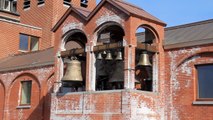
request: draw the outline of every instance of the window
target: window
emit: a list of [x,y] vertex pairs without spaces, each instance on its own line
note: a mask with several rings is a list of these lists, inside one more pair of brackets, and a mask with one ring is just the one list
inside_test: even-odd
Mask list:
[[65,5],[70,5],[71,0],[64,0],[63,3]]
[[26,35],[24,34],[20,34],[20,37],[19,50],[26,51],[37,51],[39,48],[39,38],[37,37]]
[[23,8],[25,9],[30,7],[30,0],[24,0],[24,4]]
[[2,9],[6,11],[15,12],[17,11],[17,0],[1,0],[0,3],[1,10]]
[[46,0],[38,0],[38,5],[43,4],[45,1]]
[[208,64],[210,65],[200,65],[196,66],[197,71],[198,85],[198,98],[201,99],[211,99],[209,98],[213,99],[213,86],[212,88],[213,84],[213,64]]
[[81,7],[85,7],[85,9],[88,5],[88,0],[81,0]]
[[26,105],[31,103],[31,95],[32,81],[22,81],[21,84],[21,105]]

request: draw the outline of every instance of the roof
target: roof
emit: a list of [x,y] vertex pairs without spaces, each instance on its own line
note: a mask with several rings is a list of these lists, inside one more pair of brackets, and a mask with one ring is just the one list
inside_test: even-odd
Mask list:
[[81,7],[73,6],[74,10],[75,9],[80,13],[86,17],[88,17],[91,12],[92,11],[90,11],[87,9]]
[[164,48],[167,49],[175,48],[186,47],[197,45],[201,45],[206,44],[213,43],[213,19],[209,19],[211,20],[207,20],[193,23],[182,25],[171,27],[169,27],[165,29],[165,33]]
[[126,1],[117,0],[113,0],[114,4],[115,3],[124,9],[128,11],[127,12],[131,13],[129,14],[135,15],[139,17],[147,19],[152,21],[155,22],[159,23],[165,26],[166,26],[166,23],[165,23],[159,19],[150,14],[141,8],[129,3],[125,2]]
[[83,8],[78,7],[74,6],[71,6],[65,13],[52,29],[52,31],[56,31],[63,22],[64,22],[71,12],[75,12],[76,13],[80,16],[86,21],[90,21],[90,20],[99,10],[106,2],[110,3],[113,7],[114,6],[125,13],[125,14],[130,15],[144,19],[154,22],[161,25],[166,26],[166,24],[164,22],[153,16],[144,10],[136,6],[126,2],[119,0],[102,0],[91,12]]
[[[166,49],[180,48],[184,47],[188,47],[192,46],[209,44],[213,43],[213,19],[209,19],[211,20],[207,20],[198,22],[176,26],[170,27],[165,28],[165,32],[164,47]],[[142,42],[145,38],[144,32],[142,32],[136,34],[138,42]]]
[[27,53],[23,53],[11,56],[5,58],[0,60],[0,72],[11,71],[22,69],[25,69],[30,68],[43,66],[54,65],[54,50],[53,48],[49,48],[44,50],[33,52]]

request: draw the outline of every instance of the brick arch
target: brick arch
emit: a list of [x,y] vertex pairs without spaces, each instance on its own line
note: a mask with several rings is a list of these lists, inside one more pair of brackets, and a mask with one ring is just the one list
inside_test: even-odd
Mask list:
[[[45,91],[44,89],[45,94],[44,92],[45,95],[48,91],[48,84],[49,86],[50,82],[54,82],[55,81],[51,81],[53,77],[54,80],[55,71],[54,73],[54,69],[48,76],[45,80],[46,80],[44,84],[45,84],[45,89],[44,87]],[[54,85],[53,83],[52,85]]]
[[87,36],[86,36],[85,32],[79,29],[73,29],[71,30],[70,30],[67,32],[62,36],[62,40],[60,48],[63,50],[65,49],[65,45],[67,41],[68,41],[71,36],[77,33],[80,33],[85,36],[82,36],[86,38],[87,39],[80,41],[75,40],[75,42],[79,43],[79,45],[83,48],[84,48],[88,40]]
[[[10,85],[8,92],[9,93],[8,95],[7,104],[10,106],[7,106],[9,111],[7,115],[7,119],[11,119],[12,120],[18,118],[27,119],[31,119],[35,117],[36,117],[39,119],[43,118],[42,117],[42,107],[40,102],[41,98],[41,85],[36,76],[31,73],[21,73],[14,79]],[[20,82],[24,80],[30,80],[32,81],[31,96],[31,103],[30,105],[31,107],[27,109],[24,109],[22,114],[19,114],[19,113],[21,109],[17,109],[17,108],[20,104],[21,87],[21,83]],[[20,116],[17,116],[18,115]]]
[[196,56],[207,54],[208,54],[213,57],[213,51],[202,51],[198,52],[189,56],[187,56],[183,58],[177,62],[177,68],[183,64],[184,63],[191,58],[195,57]]
[[0,119],[3,119],[4,113],[5,99],[5,87],[2,81],[0,79],[0,97],[1,95],[0,104]]
[[97,37],[100,32],[110,26],[117,26],[121,28],[123,33],[124,33],[124,37],[125,35],[125,31],[122,25],[121,24],[114,21],[108,21],[101,24],[102,25],[97,26],[93,32],[93,33],[96,37],[96,41],[93,42],[97,43]]
[[114,21],[108,21],[101,24],[102,25],[97,26],[93,32],[93,33],[97,33],[97,32],[102,30],[109,26],[116,25],[122,28],[123,30],[124,32],[124,30],[123,26],[119,23]]
[[[137,31],[139,28],[142,28],[150,30],[153,34],[155,38],[155,42],[158,43],[160,38],[158,33],[156,29],[153,27],[147,24],[142,24],[138,26],[135,31]],[[135,32],[135,33],[136,33],[137,32]],[[154,42],[154,41],[153,40],[153,42]]]
[[10,87],[11,88],[13,83],[17,80],[15,79],[17,79],[23,76],[28,76],[32,78],[34,79],[32,80],[34,80],[38,83],[40,90],[41,88],[41,84],[38,79],[35,75],[31,73],[25,72],[26,73],[22,73],[16,76],[14,80],[11,82]]

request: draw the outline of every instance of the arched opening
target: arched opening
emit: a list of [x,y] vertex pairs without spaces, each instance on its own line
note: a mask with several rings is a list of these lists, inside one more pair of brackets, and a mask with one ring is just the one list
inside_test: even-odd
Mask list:
[[75,50],[80,49],[84,49],[87,42],[87,38],[85,34],[80,30],[72,30],[66,34],[65,39],[64,39],[62,48],[67,51],[70,50],[73,52],[68,56],[64,58],[63,57],[64,65],[64,72],[62,80],[62,91],[65,92],[72,92],[85,91],[86,79],[86,53],[77,54],[76,55]]
[[0,119],[3,119],[4,109],[4,105],[5,101],[4,103],[5,99],[5,90],[4,86],[0,80],[0,97],[1,95],[0,104]]
[[[95,65],[96,69],[96,90],[100,91],[103,90],[123,89],[124,87],[124,63],[123,59],[124,54],[124,50],[122,46],[123,38],[125,34],[123,28],[118,24],[113,22],[109,22],[104,24],[103,24],[100,28],[97,33],[98,38],[97,41],[97,51],[95,51],[96,57],[96,61]],[[113,44],[115,47],[117,44],[117,47],[112,48]],[[100,50],[99,49],[99,48],[104,48]]]
[[154,79],[153,73],[155,73],[154,68],[156,71],[156,63],[157,65],[156,57],[155,55],[156,51],[152,51],[152,49],[149,49],[155,47],[156,49],[156,46],[154,46],[157,41],[157,37],[153,29],[149,26],[145,26],[143,25],[138,28],[135,35],[136,35],[137,41],[137,46],[135,58],[135,88],[138,90],[149,91],[153,91],[153,77]]

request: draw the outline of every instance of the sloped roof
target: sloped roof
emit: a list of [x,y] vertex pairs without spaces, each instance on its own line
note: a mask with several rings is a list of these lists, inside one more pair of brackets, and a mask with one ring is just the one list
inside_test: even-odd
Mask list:
[[53,48],[49,48],[44,50],[34,52],[18,54],[13,56],[10,56],[6,58],[0,60],[0,72],[11,71],[16,70],[29,68],[36,67],[51,65],[54,65],[54,50]]
[[213,43],[213,19],[209,19],[211,20],[202,21],[188,24],[171,27],[166,28],[165,31],[165,36],[164,45],[165,49],[175,48],[192,46],[197,45],[201,45],[206,44]]
[[153,16],[144,10],[136,6],[126,2],[119,0],[102,0],[95,8],[92,12],[91,10],[91,12],[83,8],[78,7],[74,6],[71,6],[65,13],[52,29],[52,31],[56,31],[59,27],[65,20],[69,15],[71,12],[75,12],[76,13],[84,19],[84,20],[89,21],[99,10],[104,4],[105,3],[107,2],[116,7],[128,15],[132,15],[136,17],[142,18],[156,23],[160,24],[164,26],[166,26],[166,24],[164,22]]
[[[193,23],[182,25],[165,28],[165,32],[164,47],[166,49],[171,49],[175,48],[188,47],[198,45],[203,45],[211,43],[213,43],[213,19],[209,19],[211,20],[207,20]],[[145,36],[143,32],[142,33],[138,33],[136,34],[138,42],[140,42],[145,39]]]
[[118,0],[112,0],[112,1],[121,7],[126,10],[130,13],[139,17],[141,17],[152,21],[157,22],[161,24],[166,25],[166,23],[165,23],[159,19],[150,14],[141,8],[138,7],[132,4],[128,3],[124,1]]
[[81,7],[73,6],[74,10],[75,9],[80,13],[86,17],[88,17],[91,12],[92,11],[90,11],[87,9]]

